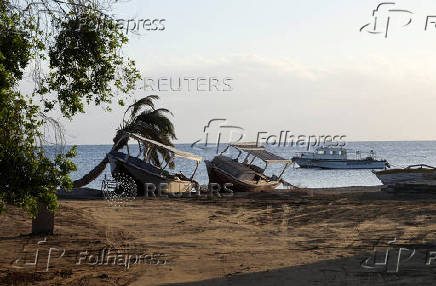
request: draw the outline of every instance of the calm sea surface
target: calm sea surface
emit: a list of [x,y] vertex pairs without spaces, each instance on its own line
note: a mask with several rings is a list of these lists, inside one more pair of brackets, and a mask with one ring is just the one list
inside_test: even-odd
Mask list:
[[[406,142],[351,142],[346,145],[347,149],[361,150],[363,152],[371,150],[375,150],[378,158],[387,159],[392,167],[405,167],[412,164],[425,164],[436,166],[436,141],[423,141],[413,142],[410,141]],[[328,170],[291,168],[285,172],[284,179],[293,184],[302,187],[332,187],[355,186],[369,186],[380,185],[381,183],[371,172],[371,170]],[[78,155],[75,161],[78,167],[78,171],[72,174],[72,179],[78,179],[89,171],[103,159],[106,153],[110,151],[112,145],[78,145]],[[204,160],[211,160],[216,154],[216,146],[211,146],[205,149],[193,149],[190,144],[178,144],[175,148],[202,156]],[[285,158],[292,158],[297,152],[306,151],[302,148],[290,147],[267,147],[267,149]],[[195,162],[184,159],[176,158],[176,169],[189,177],[195,166]],[[202,162],[194,178],[201,184],[207,184],[208,177],[204,162]],[[104,175],[101,175],[98,179],[91,183],[88,187],[99,189]],[[279,172],[282,165],[270,165],[266,173]],[[130,145],[130,153],[135,156],[139,153],[137,145]],[[105,171],[106,175],[110,176],[110,169],[108,165]],[[355,158],[355,153],[349,152],[349,158]],[[49,153],[53,153],[53,148],[48,148]],[[260,167],[265,165],[261,162],[257,162]],[[219,149],[221,150],[226,146],[222,144]],[[237,154],[232,151],[231,154]]]

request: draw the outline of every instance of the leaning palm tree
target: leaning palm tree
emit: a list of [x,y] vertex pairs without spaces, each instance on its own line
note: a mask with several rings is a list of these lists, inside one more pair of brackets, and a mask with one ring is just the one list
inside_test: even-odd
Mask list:
[[[161,143],[168,146],[174,146],[172,140],[176,139],[174,125],[166,115],[172,114],[169,110],[162,108],[156,109],[153,101],[160,98],[156,95],[150,95],[135,102],[127,108],[124,114],[122,122],[113,139],[114,144],[111,151],[118,151],[128,144],[128,139],[120,140],[123,134],[127,132],[139,134],[144,137]],[[170,154],[168,150],[154,146],[147,146],[143,151],[145,161],[161,168],[161,162],[159,158],[160,155],[172,170],[175,164],[172,162]],[[74,187],[76,188],[84,186],[96,179],[105,169],[109,161],[107,155],[95,168],[78,180],[74,181]]]

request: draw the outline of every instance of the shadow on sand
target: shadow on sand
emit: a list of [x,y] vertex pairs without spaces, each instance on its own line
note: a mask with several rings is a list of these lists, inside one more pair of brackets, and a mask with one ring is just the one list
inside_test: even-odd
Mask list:
[[[210,286],[231,285],[250,285],[248,286],[261,285],[269,286],[276,285],[351,285],[355,286],[362,285],[436,285],[436,254],[430,265],[426,265],[429,251],[436,251],[436,246],[428,247],[421,246],[417,249],[412,258],[408,259],[413,252],[414,247],[409,247],[410,251],[401,255],[399,266],[397,272],[397,266],[398,250],[393,255],[389,255],[389,259],[387,265],[374,265],[374,258],[372,254],[364,255],[358,255],[353,257],[330,260],[304,265],[271,270],[269,271],[241,274],[236,273],[232,274],[227,274],[226,277],[207,280],[186,283],[166,284],[169,285],[206,285]],[[377,256],[377,264],[382,257]],[[366,261],[367,258],[372,258],[371,262]]]

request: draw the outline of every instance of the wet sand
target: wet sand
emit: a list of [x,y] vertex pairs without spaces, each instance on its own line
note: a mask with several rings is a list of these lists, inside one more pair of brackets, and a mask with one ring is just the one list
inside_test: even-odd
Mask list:
[[[249,194],[236,194],[232,197],[210,198],[139,198],[121,207],[113,207],[104,200],[61,200],[55,220],[55,234],[39,245],[38,264],[21,269],[15,268],[33,260],[38,244],[44,237],[30,236],[31,222],[23,211],[10,207],[8,213],[0,216],[0,285],[160,285],[164,284],[213,285],[433,285],[436,281],[436,258],[427,266],[429,251],[436,251],[436,196],[394,195],[380,192],[378,187],[354,187],[350,188],[301,190],[297,192],[288,192]],[[386,250],[390,248],[388,264],[375,266],[370,259],[376,245],[378,262]],[[115,266],[106,255],[101,259],[102,249],[120,257]],[[395,261],[400,247],[404,249],[397,272]],[[122,258],[129,255],[132,260],[128,270]],[[46,273],[48,252],[51,247],[53,255]],[[144,258],[135,264],[135,254]],[[64,249],[66,253],[58,259]],[[23,258],[14,264],[16,258]]]

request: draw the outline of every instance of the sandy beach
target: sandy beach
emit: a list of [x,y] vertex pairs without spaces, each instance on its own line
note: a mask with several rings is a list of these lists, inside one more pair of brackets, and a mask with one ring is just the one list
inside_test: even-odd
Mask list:
[[197,285],[201,286],[348,285],[436,285],[436,91],[434,87],[436,34],[436,1],[247,1],[0,0],[0,286],[90,286]]
[[[385,194],[376,187],[353,187],[351,188],[302,190],[298,192],[287,192],[248,194],[236,194],[232,197],[210,198],[139,198],[121,207],[111,206],[105,199],[61,200],[55,220],[55,235],[46,237],[30,236],[31,220],[19,209],[10,207],[0,222],[0,285],[238,285],[411,285],[435,285],[436,259],[431,259],[431,251],[436,251],[435,197]],[[389,256],[386,265],[379,263],[388,249]],[[34,264],[36,249],[40,249],[37,263]],[[377,266],[371,258],[375,252]],[[398,252],[401,247],[402,253],[398,261]]]

